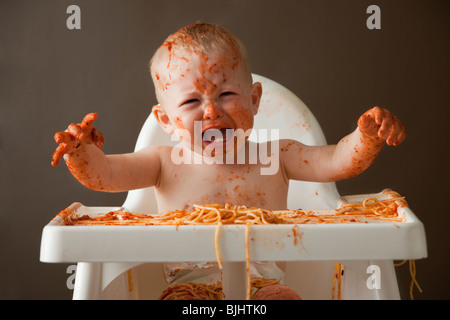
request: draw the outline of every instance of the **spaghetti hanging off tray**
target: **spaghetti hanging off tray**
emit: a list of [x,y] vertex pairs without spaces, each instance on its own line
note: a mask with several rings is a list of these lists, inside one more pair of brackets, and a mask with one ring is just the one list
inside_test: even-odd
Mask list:
[[[100,216],[91,217],[86,215],[82,216],[71,214],[64,210],[56,217],[63,219],[65,225],[81,226],[92,225],[143,225],[147,226],[160,225],[176,225],[174,226],[204,224],[217,226],[214,240],[218,266],[223,267],[219,249],[219,236],[222,225],[235,224],[246,225],[245,245],[246,249],[247,295],[247,299],[250,298],[252,283],[249,272],[250,264],[249,237],[250,225],[291,224],[330,224],[353,223],[386,222],[403,222],[405,218],[399,214],[399,209],[408,205],[405,199],[398,193],[387,188],[377,196],[367,197],[363,201],[343,203],[338,209],[316,210],[285,210],[275,211],[242,205],[218,204],[201,205],[195,204],[192,210],[175,210],[159,215],[138,214],[122,211],[112,211]],[[187,284],[179,289],[178,293],[174,290],[167,290],[165,298],[181,297],[188,291],[194,296],[201,297],[206,294],[209,298],[222,299],[221,285],[207,286],[199,284]],[[341,281],[340,269],[332,285],[334,292],[335,280]],[[339,288],[338,298],[340,298],[340,283]]]

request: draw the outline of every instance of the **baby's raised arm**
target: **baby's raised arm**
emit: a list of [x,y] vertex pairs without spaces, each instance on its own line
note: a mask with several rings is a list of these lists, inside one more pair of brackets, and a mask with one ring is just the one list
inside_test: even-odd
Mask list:
[[317,146],[307,146],[291,140],[285,140],[280,143],[281,157],[281,162],[288,178],[296,180],[300,180],[324,182],[335,181],[348,178],[353,177],[361,173],[371,165],[381,150],[385,142],[389,145],[398,146],[406,137],[406,130],[401,121],[392,114],[389,110],[378,107],[374,107],[362,115],[358,121],[358,128],[352,133],[340,140],[337,145]]
[[160,166],[160,159],[156,147],[150,147],[135,153],[116,155],[106,155],[100,150],[103,146],[105,140],[103,134],[92,125],[97,118],[97,114],[91,113],[86,115],[81,123],[77,124],[72,123],[65,132],[59,132],[55,134],[55,140],[59,145],[53,155],[52,166],[56,166],[63,157],[71,173],[80,183],[89,188],[97,191],[114,192],[126,191],[155,185],[159,176]]

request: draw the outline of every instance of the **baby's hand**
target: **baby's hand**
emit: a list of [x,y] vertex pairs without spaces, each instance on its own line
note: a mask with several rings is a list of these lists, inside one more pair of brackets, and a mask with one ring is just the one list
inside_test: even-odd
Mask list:
[[361,116],[358,121],[358,126],[361,132],[372,139],[377,140],[386,141],[387,144],[397,146],[406,138],[406,129],[399,119],[392,114],[389,110],[378,107],[374,107]]
[[65,154],[72,154],[83,144],[95,144],[98,148],[102,148],[105,140],[102,133],[93,127],[93,123],[97,118],[97,113],[91,113],[86,115],[81,123],[77,124],[72,123],[65,132],[59,132],[54,135],[55,140],[59,145],[53,154],[51,166],[56,166],[64,155]]

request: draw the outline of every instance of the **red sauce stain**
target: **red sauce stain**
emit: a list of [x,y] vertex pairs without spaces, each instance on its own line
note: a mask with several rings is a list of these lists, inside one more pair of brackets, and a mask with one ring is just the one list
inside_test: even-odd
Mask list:
[[[199,57],[201,61],[201,65],[199,69],[200,76],[195,83],[196,88],[201,92],[207,94],[215,91],[216,85],[207,79],[206,75],[211,73],[222,74],[223,82],[227,79],[225,70],[236,69],[241,59],[241,52],[239,46],[230,33],[223,29],[214,25],[200,23],[196,23],[182,28],[167,38],[160,48],[167,48],[168,58],[167,69],[175,69],[177,66],[174,62],[174,57],[189,62],[189,59],[185,56],[194,55]],[[211,39],[205,41],[212,41],[214,46],[214,37],[225,41],[226,45],[223,46],[222,56],[215,59],[213,63],[209,62],[208,50],[201,49],[203,45],[204,39]],[[160,88],[164,91],[170,83],[163,84],[157,79]],[[170,70],[169,71],[169,79],[170,77]]]
[[69,170],[76,179],[87,188],[95,190],[104,190],[105,187],[102,181],[98,175],[95,177],[91,176],[88,172],[88,168],[89,162],[82,159],[78,153],[74,155],[69,155],[69,159],[65,161]]
[[296,225],[292,228],[293,236],[293,240],[294,246],[296,246],[298,242],[299,241],[297,240],[301,240],[301,236],[300,235],[300,239],[297,238],[297,230],[295,230],[299,227]]
[[297,246],[297,244],[300,244],[304,251],[305,250],[306,250],[303,244],[302,238],[303,236],[303,232],[301,232],[298,225],[294,225],[293,229],[292,227],[293,238],[293,242],[294,246]]
[[283,152],[287,152],[289,149],[294,143],[294,141],[289,141],[286,145],[281,148],[282,153]]
[[175,125],[176,123],[177,128],[182,129],[184,129],[184,126],[182,121],[179,117],[175,117],[174,119]]
[[374,162],[384,143],[382,140],[382,142],[369,139],[361,140],[361,143],[354,147],[354,153],[351,159],[352,166],[347,170],[348,177],[353,177],[357,175],[363,171],[367,168]]

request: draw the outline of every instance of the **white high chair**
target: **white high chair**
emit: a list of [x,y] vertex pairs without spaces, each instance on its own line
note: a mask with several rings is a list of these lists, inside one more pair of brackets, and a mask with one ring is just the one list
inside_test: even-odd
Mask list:
[[[162,271],[162,262],[125,261],[85,262],[78,262],[73,299],[129,299],[132,298],[157,299],[166,286]],[[279,129],[279,139],[289,138],[298,140],[309,145],[325,145],[326,141],[320,126],[314,116],[301,100],[286,88],[273,81],[258,75],[253,75],[253,79],[262,83],[263,93],[258,114],[255,119],[255,129]],[[394,267],[392,260],[382,260],[372,261],[365,257],[360,260],[351,259],[339,261],[344,267],[342,295],[344,299],[400,299]],[[287,261],[286,285],[298,291],[303,299],[330,299],[335,260],[332,256],[330,260],[322,259],[318,261]],[[290,181],[288,200],[288,209],[321,209],[336,208],[339,196],[335,183],[321,183]],[[223,283],[226,299],[240,299],[245,297],[245,261],[231,261],[223,261]],[[160,127],[152,113],[146,121],[138,138],[135,151],[150,145],[174,145],[175,143]],[[123,207],[132,212],[157,214],[158,210],[153,187],[129,192]],[[367,268],[373,264],[381,268],[381,289],[368,289],[367,280],[370,275]]]

